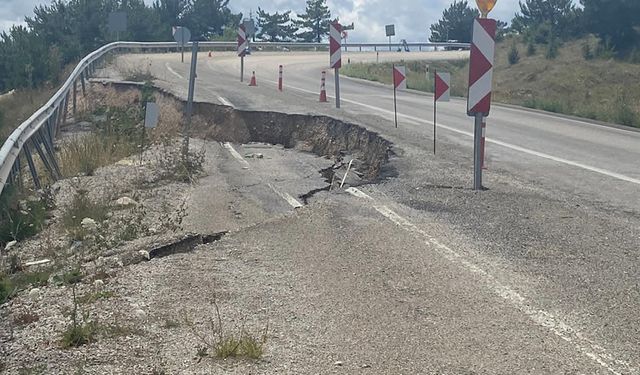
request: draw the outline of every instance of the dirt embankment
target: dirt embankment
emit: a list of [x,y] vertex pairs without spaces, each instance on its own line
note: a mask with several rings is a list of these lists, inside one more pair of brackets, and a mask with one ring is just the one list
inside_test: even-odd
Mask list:
[[[226,142],[243,143],[258,142],[282,145],[287,148],[294,148],[324,156],[340,157],[343,153],[351,155],[359,161],[359,170],[368,181],[377,178],[391,153],[392,143],[377,134],[357,125],[348,123],[325,116],[290,114],[274,112],[244,111],[225,106],[208,103],[195,103],[191,136]],[[181,126],[183,102],[168,92],[160,91],[160,123],[159,128],[160,134],[169,127]],[[128,95],[132,92],[140,92],[141,86],[116,83],[105,85],[95,84],[97,90],[92,90],[98,97],[94,102],[100,102],[99,97],[105,95],[123,98],[138,98],[140,95]]]

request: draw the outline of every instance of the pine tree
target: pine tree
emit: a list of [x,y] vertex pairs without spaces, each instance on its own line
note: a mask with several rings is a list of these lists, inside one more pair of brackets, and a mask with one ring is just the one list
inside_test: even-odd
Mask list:
[[290,16],[291,11],[288,11],[281,14],[277,12],[273,14],[270,14],[264,11],[260,8],[258,8],[257,17],[257,24],[260,29],[257,35],[258,38],[263,40],[272,42],[287,41],[293,40],[298,29],[292,22]]
[[297,27],[306,30],[297,35],[304,41],[309,42],[321,42],[323,38],[329,34],[329,25],[331,18],[331,14],[326,4],[326,0],[307,0],[305,12],[297,17],[300,19],[295,22]]
[[[517,13],[512,22],[512,28],[521,33],[530,33],[535,34],[542,25],[549,28],[554,37],[566,38],[578,32],[577,21],[578,12],[572,0],[525,0],[519,3],[521,13]],[[537,39],[550,39],[546,34]]]
[[584,10],[583,16],[587,31],[598,35],[603,43],[608,43],[619,52],[630,50],[640,47],[640,1],[636,0],[581,0]]
[[454,40],[460,42],[471,42],[471,37],[473,24],[473,20],[481,15],[477,9],[469,7],[467,0],[456,0],[449,8],[444,10],[442,18],[437,23],[430,26],[431,35],[429,39],[432,42],[445,42],[449,40]]

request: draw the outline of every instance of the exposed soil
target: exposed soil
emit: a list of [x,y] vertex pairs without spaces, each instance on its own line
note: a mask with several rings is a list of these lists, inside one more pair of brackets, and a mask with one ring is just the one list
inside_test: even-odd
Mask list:
[[[245,144],[253,142],[280,144],[286,147],[314,153],[321,156],[339,157],[344,154],[349,154],[359,161],[358,170],[367,180],[373,180],[378,177],[392,153],[392,144],[381,136],[360,126],[324,116],[289,114],[275,112],[245,111],[210,103],[195,103],[191,136],[212,140]],[[106,85],[94,84],[91,101],[95,103],[101,102],[101,98],[107,96],[120,98],[125,101],[138,99],[141,86],[122,83],[110,83]],[[180,120],[184,103],[172,94],[164,91],[158,91],[158,97],[161,102],[160,127],[175,127]]]

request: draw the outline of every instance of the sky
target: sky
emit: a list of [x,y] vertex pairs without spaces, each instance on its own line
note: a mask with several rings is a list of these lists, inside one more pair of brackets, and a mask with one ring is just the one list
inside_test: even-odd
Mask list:
[[[396,34],[395,40],[404,39],[410,42],[418,42],[427,41],[429,36],[429,26],[440,18],[443,10],[451,4],[454,0],[326,0],[333,16],[338,16],[342,24],[355,24],[355,30],[349,32],[348,42],[386,42],[384,27],[387,24],[395,24]],[[22,24],[25,16],[31,16],[33,10],[36,5],[51,3],[46,0],[0,0],[0,30],[7,30],[14,24]],[[291,10],[295,13],[303,13],[305,5],[305,0],[270,0],[266,1],[250,0],[230,0],[229,7],[235,12],[242,12],[246,17],[252,9],[254,13],[258,6],[268,12]],[[518,0],[498,0],[496,5],[490,16],[497,19],[510,22],[518,8]],[[475,5],[474,0],[470,0],[470,4]],[[149,4],[153,0],[144,0]]]

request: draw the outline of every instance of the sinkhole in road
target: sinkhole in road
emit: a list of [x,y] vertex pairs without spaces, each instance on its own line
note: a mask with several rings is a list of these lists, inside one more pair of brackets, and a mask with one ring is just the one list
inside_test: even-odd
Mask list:
[[[343,165],[342,160],[353,159],[353,168],[364,181],[371,182],[383,177],[395,176],[396,172],[388,163],[389,157],[393,155],[392,143],[379,135],[361,126],[322,115],[302,114],[292,114],[277,112],[243,110],[207,102],[194,102],[191,136],[208,140],[245,144],[255,142],[282,145],[286,148],[332,157],[336,161],[336,165]],[[184,101],[173,94],[162,89],[154,88],[154,95],[160,109],[160,122],[156,131],[174,133],[182,128]],[[110,82],[92,84],[92,102],[104,103],[106,97],[119,101],[118,105],[125,106],[139,103],[143,89],[142,85],[123,82]],[[320,171],[327,179],[326,171]]]

